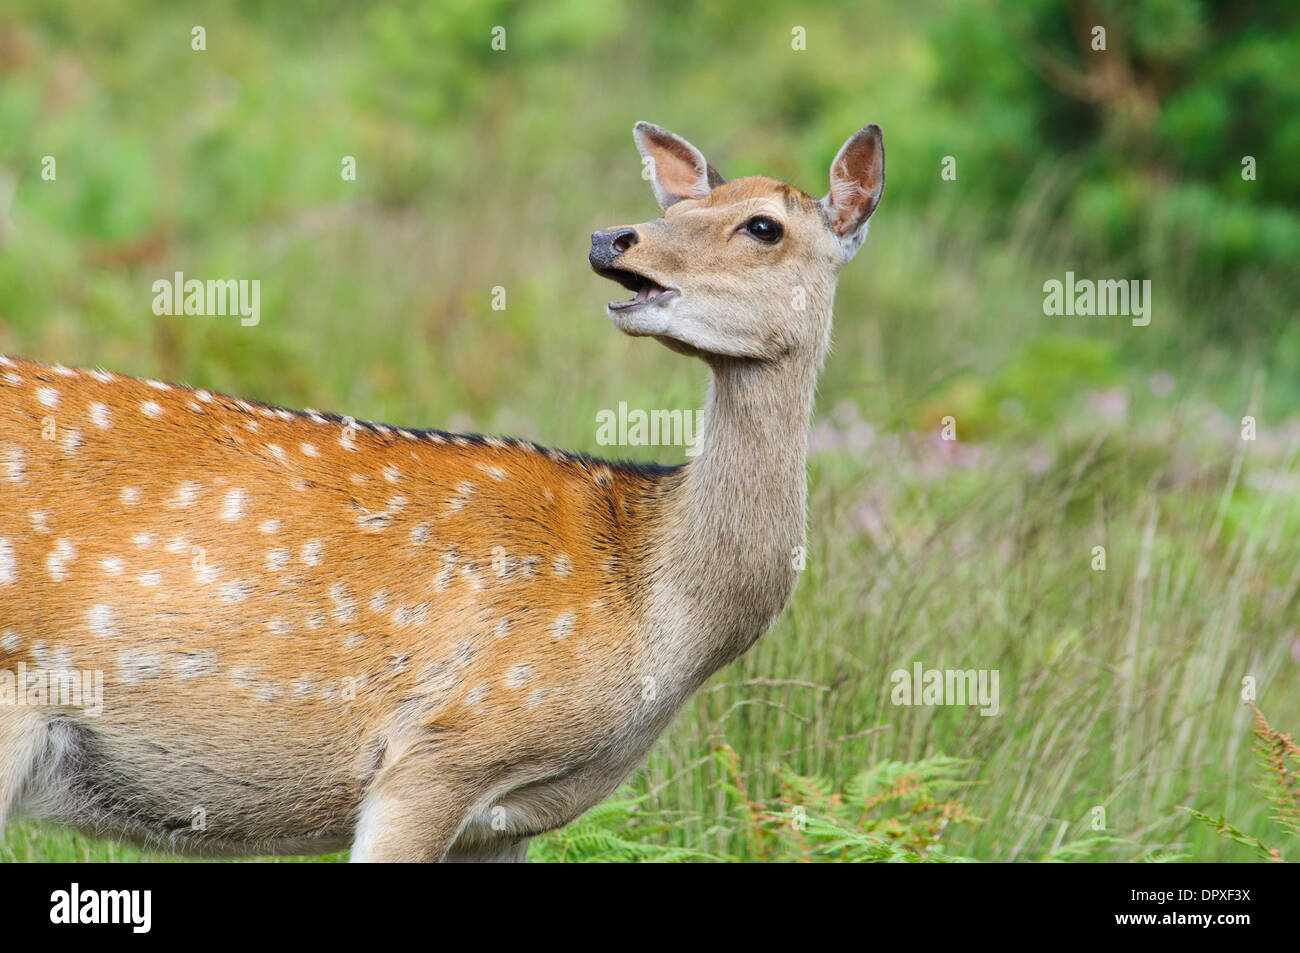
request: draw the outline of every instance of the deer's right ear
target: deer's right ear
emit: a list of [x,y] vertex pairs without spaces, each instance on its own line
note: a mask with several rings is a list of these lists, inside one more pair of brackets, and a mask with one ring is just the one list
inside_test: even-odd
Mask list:
[[725,183],[725,179],[709,164],[700,151],[685,139],[661,127],[642,121],[634,126],[634,139],[660,206],[665,209],[679,201],[706,197],[714,188]]
[[866,237],[868,221],[878,205],[884,187],[884,155],[882,131],[878,125],[872,124],[861,129],[846,141],[831,165],[829,193],[819,201],[844,251],[846,261],[854,255]]

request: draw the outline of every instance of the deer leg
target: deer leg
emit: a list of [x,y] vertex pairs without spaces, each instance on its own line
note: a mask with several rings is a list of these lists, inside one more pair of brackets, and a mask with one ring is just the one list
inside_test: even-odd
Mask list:
[[43,720],[30,709],[5,706],[0,708],[0,836],[2,836],[7,817],[17,805],[20,796],[33,771],[37,759],[44,746],[45,732]]
[[376,781],[363,801],[354,837],[351,860],[355,862],[439,862],[444,860],[471,814],[478,794],[471,786],[450,784],[445,772],[428,763],[398,763],[389,766]]

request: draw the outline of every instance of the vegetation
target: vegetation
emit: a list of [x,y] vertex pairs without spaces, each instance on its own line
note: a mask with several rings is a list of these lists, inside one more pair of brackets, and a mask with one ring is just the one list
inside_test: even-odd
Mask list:
[[[1255,716],[1254,727],[1254,746],[1261,776],[1258,786],[1275,810],[1274,819],[1288,837],[1300,837],[1300,750],[1290,737],[1271,726],[1261,711],[1252,705]],[[1252,849],[1265,859],[1283,863],[1287,858],[1280,847],[1270,846],[1225,821],[1221,814],[1217,819],[1191,808],[1185,808],[1190,814],[1229,840]],[[1288,854],[1295,848],[1288,842]]]
[[[510,433],[593,454],[680,462],[681,448],[605,448],[595,442],[599,409],[698,407],[705,368],[611,329],[602,312],[612,290],[585,267],[591,230],[656,215],[629,133],[643,117],[687,135],[726,176],[768,173],[820,194],[834,150],[866,121],[884,126],[889,180],[866,247],[843,276],[812,437],[808,563],[792,603],[771,632],[692,701],[618,797],[533,845],[533,860],[1229,860],[1291,854],[1294,813],[1253,789],[1250,698],[1280,727],[1300,726],[1300,386],[1296,259],[1299,252],[1300,14],[1292,4],[1175,1],[937,4],[834,1],[809,7],[767,0],[633,4],[456,0],[358,5],[335,0],[178,6],[155,0],[10,0],[0,12],[0,352],[112,370],[394,423]],[[261,280],[261,320],[152,314],[152,282],[174,274]],[[1151,280],[1152,321],[1044,315],[1043,283],[1066,275]],[[1000,711],[892,704],[890,674],[924,666],[1000,672]],[[137,851],[37,825],[14,825],[1,859],[135,859]],[[1294,795],[1294,748],[1267,757]],[[1093,21],[1107,25],[1107,51],[1090,49]],[[343,156],[356,157],[356,181],[341,176]],[[205,27],[206,50],[191,49],[194,25]],[[496,25],[506,26],[506,50],[490,47]],[[42,179],[43,157],[56,158],[57,179]]]

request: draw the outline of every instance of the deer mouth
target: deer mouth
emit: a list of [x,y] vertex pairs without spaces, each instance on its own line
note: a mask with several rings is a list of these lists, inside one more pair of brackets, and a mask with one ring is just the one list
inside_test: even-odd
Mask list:
[[648,277],[625,269],[611,268],[596,268],[597,273],[610,280],[615,281],[634,293],[634,298],[622,301],[610,302],[608,306],[611,311],[622,311],[654,303],[660,304],[678,293],[676,289],[664,286]]

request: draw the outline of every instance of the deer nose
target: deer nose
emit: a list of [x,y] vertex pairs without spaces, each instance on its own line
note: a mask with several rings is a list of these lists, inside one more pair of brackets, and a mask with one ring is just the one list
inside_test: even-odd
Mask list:
[[593,268],[608,268],[615,267],[615,260],[631,246],[638,243],[639,239],[635,230],[631,228],[618,228],[592,233],[592,247],[589,257],[589,261]]

